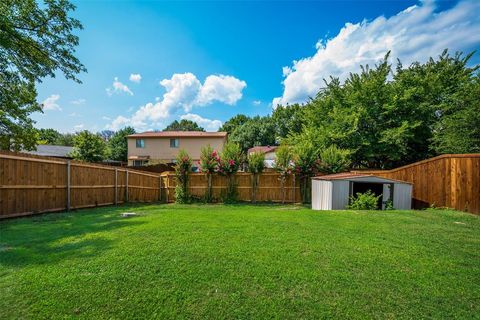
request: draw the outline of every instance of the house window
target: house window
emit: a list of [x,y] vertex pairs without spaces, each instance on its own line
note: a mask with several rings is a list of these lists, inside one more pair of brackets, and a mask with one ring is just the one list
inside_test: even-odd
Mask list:
[[178,148],[179,146],[179,139],[170,139],[170,147],[173,148]]
[[138,167],[138,166],[142,166],[146,165],[148,161],[144,160],[133,160],[133,166]]
[[145,143],[144,139],[136,139],[136,148],[145,148]]

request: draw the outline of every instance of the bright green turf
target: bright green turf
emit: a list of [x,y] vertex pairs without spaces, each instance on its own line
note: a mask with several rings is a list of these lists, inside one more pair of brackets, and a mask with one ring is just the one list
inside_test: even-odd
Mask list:
[[[62,214],[53,214],[0,222],[0,318],[146,318],[277,319],[322,318],[465,318],[480,318],[480,217],[454,211],[322,212],[301,208],[273,206],[203,206],[147,205],[126,207],[107,207]],[[120,218],[120,212],[136,211],[142,216],[131,218]]]

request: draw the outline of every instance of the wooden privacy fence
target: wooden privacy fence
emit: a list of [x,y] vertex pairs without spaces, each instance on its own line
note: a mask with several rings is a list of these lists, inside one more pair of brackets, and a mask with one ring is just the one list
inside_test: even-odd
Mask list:
[[124,203],[125,202],[151,202],[160,200],[161,179],[160,175],[122,168],[51,158],[6,152],[0,152],[0,219],[5,218],[39,213]]
[[[281,202],[283,198],[283,191],[278,173],[270,172],[263,172],[259,177],[259,181],[257,189],[256,198],[257,202]],[[237,186],[238,195],[237,200],[249,202],[252,201],[252,184],[253,174],[240,172],[234,175],[235,182]],[[194,197],[199,199],[203,198],[207,190],[207,178],[205,174],[201,173],[189,173],[188,189],[189,193]],[[301,196],[299,182],[294,176],[289,176],[285,182],[285,203],[295,203],[301,201]],[[166,172],[162,174],[162,198],[167,202],[175,202],[175,175],[171,172]],[[227,177],[215,173],[212,177],[212,196],[215,201],[220,201],[227,188]]]
[[446,207],[453,208],[457,210],[480,214],[480,154],[447,154],[390,170],[380,170],[358,171],[356,172],[373,174],[387,178],[396,179],[406,181],[413,183],[413,207],[417,209],[424,208],[433,205],[439,207]]

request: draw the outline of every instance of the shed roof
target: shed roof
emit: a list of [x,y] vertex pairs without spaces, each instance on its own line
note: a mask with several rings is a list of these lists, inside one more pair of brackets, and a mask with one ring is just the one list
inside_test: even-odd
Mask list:
[[346,173],[340,173],[321,176],[317,176],[312,178],[314,180],[325,180],[329,181],[336,180],[345,180],[349,181],[362,180],[367,180],[370,178],[375,178],[376,181],[371,181],[373,182],[380,181],[378,180],[383,181],[387,183],[399,183],[412,184],[412,183],[405,181],[387,178],[371,174],[364,174],[348,172],[344,172]]
[[212,132],[190,131],[166,131],[156,132],[150,131],[152,132],[146,132],[133,134],[128,136],[128,138],[176,138],[181,137],[202,138],[204,137],[209,138],[224,138],[227,136],[227,132]]

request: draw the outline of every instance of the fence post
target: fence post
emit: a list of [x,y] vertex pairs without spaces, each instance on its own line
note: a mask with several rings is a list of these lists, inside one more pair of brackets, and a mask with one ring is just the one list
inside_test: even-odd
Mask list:
[[161,202],[162,198],[162,178],[160,174],[159,176],[159,202]]
[[115,194],[115,205],[119,204],[118,203],[118,168],[115,168],[115,186],[114,190]]
[[295,204],[296,202],[296,178],[295,174],[292,175],[293,187],[293,199],[292,203]]
[[129,194],[128,190],[129,180],[128,169],[126,169],[126,181],[125,198],[125,199],[126,204],[129,200]]
[[70,160],[67,160],[67,189],[66,210],[69,211],[70,211],[71,198],[71,165]]

